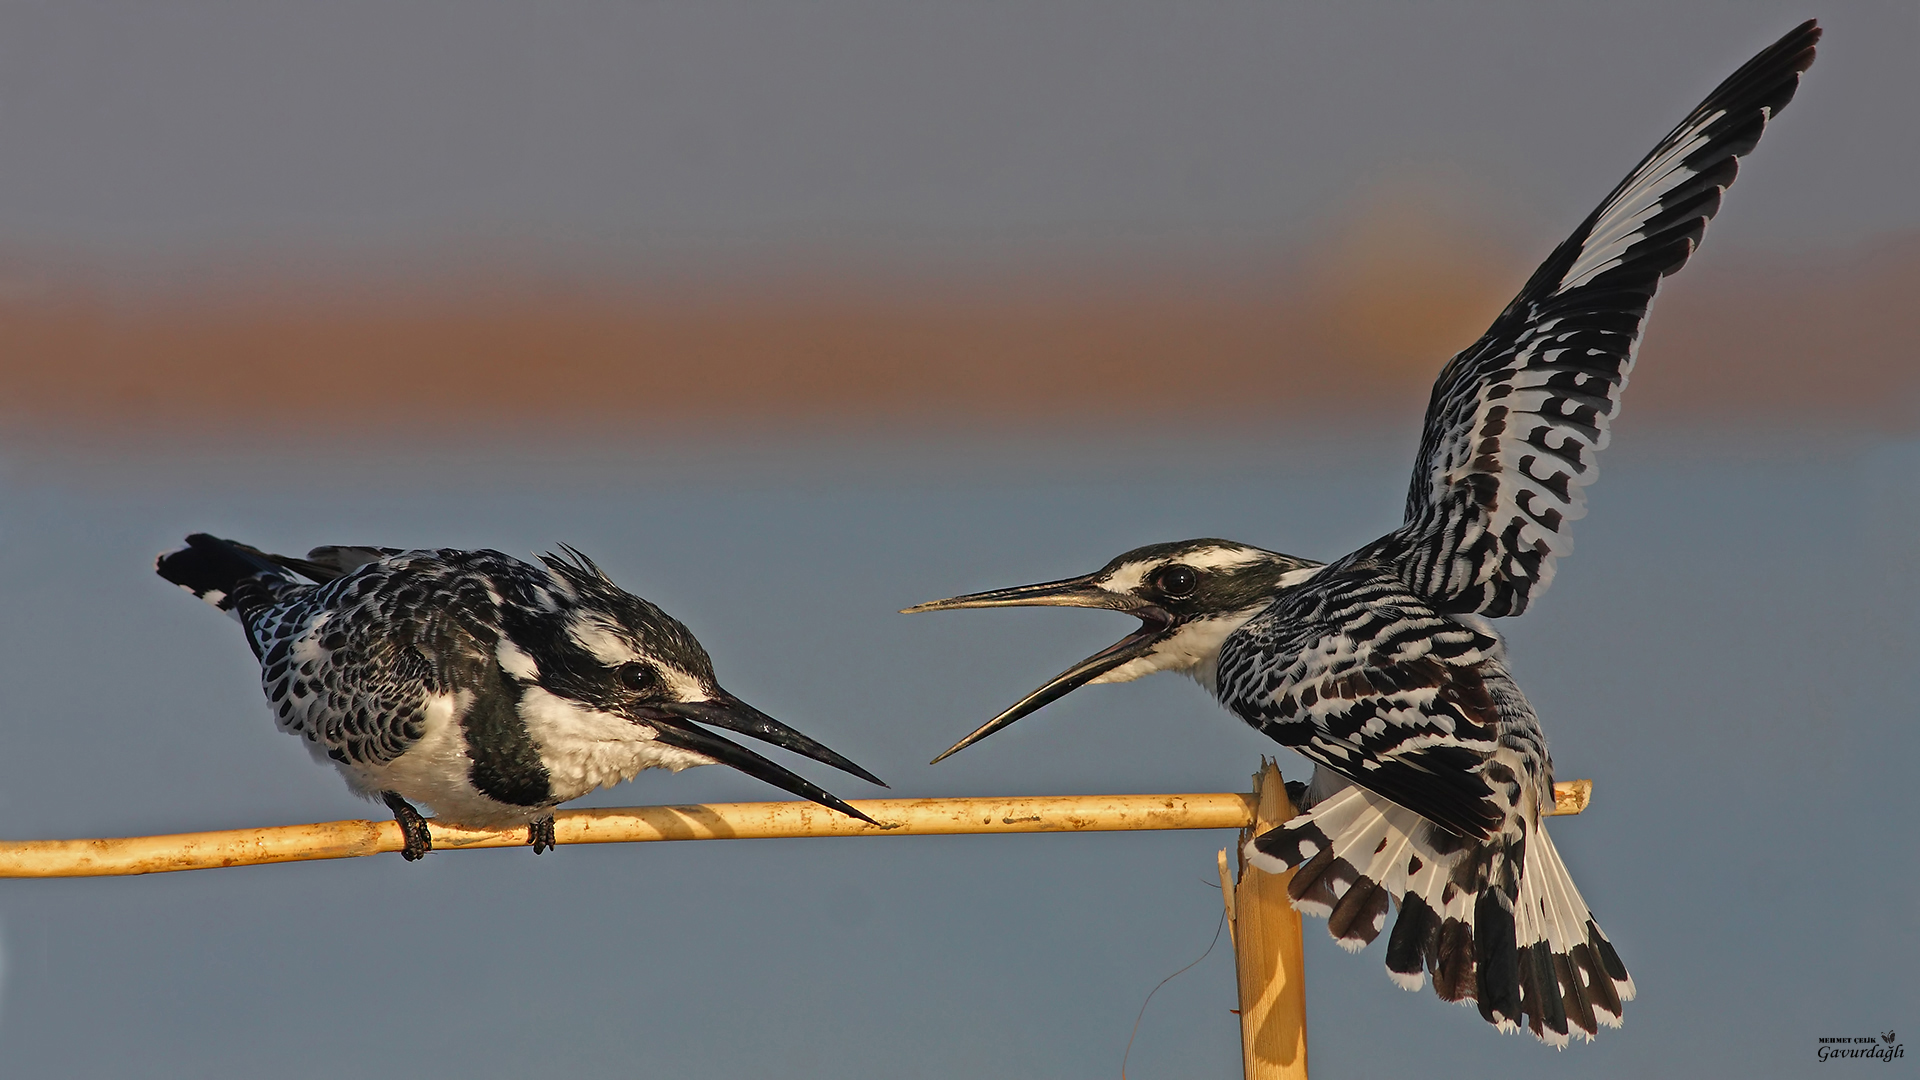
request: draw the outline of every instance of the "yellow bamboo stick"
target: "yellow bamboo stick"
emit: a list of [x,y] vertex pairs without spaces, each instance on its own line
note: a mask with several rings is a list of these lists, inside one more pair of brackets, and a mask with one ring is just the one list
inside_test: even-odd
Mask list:
[[[1238,858],[1239,880],[1228,894],[1234,934],[1245,1080],[1308,1080],[1301,916],[1289,902],[1288,887],[1294,871],[1270,876]],[[1263,761],[1263,771],[1254,777],[1256,817],[1240,835],[1239,850],[1256,834],[1275,828],[1296,814],[1276,765]],[[1225,887],[1227,852],[1220,853],[1220,869]]]
[[[563,845],[687,840],[1245,828],[1254,821],[1254,797],[1238,793],[1202,793],[857,801],[852,804],[883,824],[869,825],[808,802],[743,803],[572,810],[556,813],[556,839]],[[353,857],[400,851],[404,843],[394,821],[350,821],[158,836],[64,840],[0,841],[0,878],[112,876]],[[471,830],[430,823],[435,850],[512,847],[526,844],[525,829]]]
[[[1247,796],[1238,794],[1104,795],[1031,798],[988,798],[856,801],[852,804],[883,824],[872,826],[807,801],[563,810],[555,815],[555,836],[560,845],[722,839],[1231,828],[1251,817]],[[403,842],[398,826],[390,820],[337,822],[166,836],[0,843],[0,877],[96,876],[134,874],[359,856],[402,850]],[[496,831],[462,829],[430,822],[434,850],[525,846],[525,827]]]

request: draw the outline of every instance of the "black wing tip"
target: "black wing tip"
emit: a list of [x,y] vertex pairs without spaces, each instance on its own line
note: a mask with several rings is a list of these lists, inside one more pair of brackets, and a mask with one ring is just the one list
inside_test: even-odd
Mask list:
[[[1645,241],[1653,258],[1641,258],[1639,252],[1630,252],[1622,268],[1641,275],[1653,270],[1655,279],[1671,275],[1686,264],[1702,238],[1706,222],[1718,214],[1721,194],[1735,181],[1740,159],[1755,150],[1769,121],[1797,96],[1801,75],[1812,66],[1823,29],[1810,18],[1758,53],[1718,85],[1668,139],[1645,160],[1651,160],[1680,133],[1714,112],[1725,115],[1705,129],[1712,132],[1707,144],[1688,154],[1687,163],[1701,174],[1691,184],[1662,198],[1676,202],[1660,216],[1671,216],[1668,229],[1656,230]],[[1675,242],[1684,235],[1692,242],[1683,248]]]
[[1715,88],[1702,103],[1701,110],[1764,108],[1769,116],[1777,114],[1796,94],[1800,76],[1810,68],[1817,56],[1817,44],[1824,32],[1815,19],[1809,19],[1755,55]]
[[1758,78],[1804,73],[1814,61],[1818,44],[1824,33],[1817,20],[1809,18],[1757,53],[1723,82],[1722,87],[1727,88]]
[[[1514,313],[1527,311],[1527,302],[1549,303],[1564,287],[1566,273],[1579,256],[1593,222],[1624,192],[1648,163],[1674,148],[1677,139],[1690,134],[1706,136],[1706,142],[1688,153],[1685,164],[1699,174],[1691,184],[1662,196],[1662,200],[1695,201],[1682,215],[1667,206],[1659,216],[1661,226],[1622,256],[1621,264],[1595,280],[1608,289],[1630,279],[1651,297],[1660,280],[1683,267],[1699,244],[1705,225],[1720,209],[1719,195],[1703,199],[1704,190],[1730,188],[1738,169],[1738,160],[1755,150],[1768,122],[1796,97],[1801,75],[1813,64],[1823,29],[1811,18],[1759,52],[1721,82],[1637,164],[1582,225],[1544,261],[1488,334],[1497,335]],[[1692,232],[1692,245],[1681,252],[1669,241]]]
[[1815,60],[1816,46],[1825,33],[1815,18],[1809,18],[1782,37],[1770,51],[1778,50],[1791,56],[1790,67],[1796,72],[1805,72]]

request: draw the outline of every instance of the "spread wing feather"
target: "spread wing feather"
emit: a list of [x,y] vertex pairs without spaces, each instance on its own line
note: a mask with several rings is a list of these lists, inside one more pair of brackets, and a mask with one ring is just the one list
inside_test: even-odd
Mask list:
[[1792,99],[1821,32],[1810,20],[1759,54],[1722,83],[1658,145],[1543,264],[1481,339],[1447,363],[1433,389],[1402,527],[1371,548],[1439,612],[1518,615],[1551,583],[1555,559],[1571,549],[1570,523],[1584,514],[1584,487],[1597,477],[1596,456],[1607,444],[1651,302],[1662,278],[1686,264],[1737,172],[1739,158],[1755,147],[1768,120]]

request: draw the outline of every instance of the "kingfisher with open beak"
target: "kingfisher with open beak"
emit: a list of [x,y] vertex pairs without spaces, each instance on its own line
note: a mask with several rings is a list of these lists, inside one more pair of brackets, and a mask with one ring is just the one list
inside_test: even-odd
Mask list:
[[300,738],[315,760],[333,766],[356,794],[384,801],[403,831],[405,860],[419,860],[431,847],[431,834],[415,803],[430,807],[439,821],[482,829],[524,825],[536,855],[555,845],[555,807],[648,770],[722,764],[857,819],[871,819],[825,789],[710,729],[725,729],[794,752],[876,784],[879,778],[818,741],[764,714],[720,686],[709,655],[685,625],[648,601],[618,587],[591,559],[568,547],[534,565],[492,550],[322,547],[302,559],[268,553],[234,541],[199,533],[157,560],[156,572],[239,621],[258,664],[261,683],[279,729]]
[[1317,764],[1302,814],[1246,844],[1248,862],[1271,873],[1296,870],[1288,889],[1299,910],[1326,917],[1331,935],[1351,950],[1375,940],[1398,905],[1384,960],[1392,979],[1410,990],[1430,979],[1441,999],[1473,1003],[1501,1031],[1523,1026],[1556,1046],[1619,1023],[1635,985],[1559,859],[1542,817],[1553,806],[1551,761],[1535,712],[1509,673],[1504,644],[1487,619],[1521,614],[1550,584],[1609,436],[1654,293],[1689,260],[1739,168],[1812,63],[1820,30],[1809,21],[1752,58],[1687,115],[1548,257],[1481,339],[1445,364],[1434,386],[1401,527],[1327,565],[1211,538],[1136,548],[1086,576],[956,597],[906,610],[1040,605],[1106,608],[1138,617],[1140,629],[1053,678],[944,752],[946,758],[1087,683],[1128,681],[1158,671],[1186,672],[1250,725]]

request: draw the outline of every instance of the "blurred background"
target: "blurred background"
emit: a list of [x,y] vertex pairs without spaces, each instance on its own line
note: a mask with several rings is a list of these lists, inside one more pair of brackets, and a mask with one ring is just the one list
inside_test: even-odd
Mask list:
[[[0,810],[14,838],[126,835],[378,816],[271,725],[238,630],[151,575],[151,556],[198,529],[293,553],[321,543],[494,547],[523,556],[569,542],[694,627],[731,690],[879,772],[900,796],[1243,790],[1270,744],[1174,677],[1083,691],[936,768],[925,760],[1018,696],[1132,625],[1085,610],[892,615],[931,597],[1084,572],[1135,544],[1212,534],[1328,559],[1395,526],[1427,388],[1444,358],[1476,337],[1550,248],[1714,83],[1806,16],[1828,27],[1819,64],[1743,171],[1699,256],[1663,291],[1574,556],[1528,618],[1503,625],[1564,777],[1596,780],[1594,809],[1552,827],[1572,871],[1642,987],[1622,1030],[1557,1054],[1385,979],[1379,946],[1351,958],[1308,922],[1309,1044],[1316,1075],[1802,1075],[1822,1038],[1914,1027],[1920,905],[1909,798],[1920,631],[1920,201],[1920,10],[1907,3],[1610,3],[551,5],[0,5],[0,762]],[[130,879],[0,882],[0,1058],[19,1076],[514,1076],[579,1069],[670,1076],[1114,1076],[1147,991],[1206,950],[1220,921],[1214,833],[620,846],[394,857]],[[1224,942],[1152,999],[1126,1067],[1130,1077],[1238,1074],[1231,953]],[[727,769],[641,777],[593,805],[775,798]],[[882,793],[808,767],[845,798]]]

